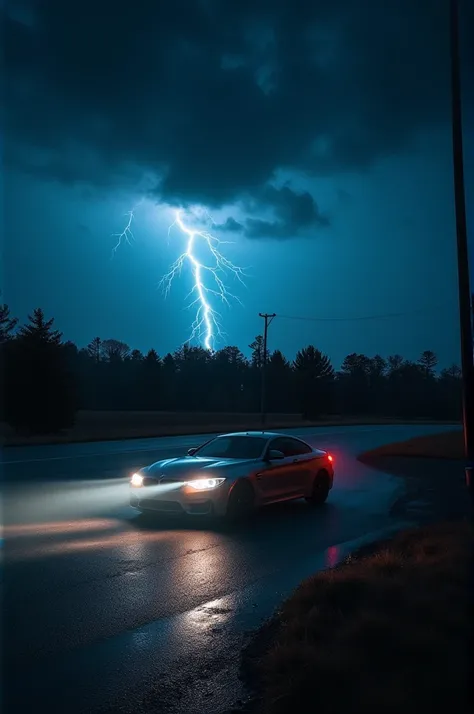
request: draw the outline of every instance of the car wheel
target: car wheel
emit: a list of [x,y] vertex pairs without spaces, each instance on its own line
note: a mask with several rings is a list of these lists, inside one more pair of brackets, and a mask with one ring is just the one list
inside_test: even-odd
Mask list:
[[329,493],[329,475],[324,471],[320,471],[315,478],[313,484],[311,496],[306,498],[306,501],[313,506],[318,506],[323,504],[327,500]]
[[250,515],[253,510],[254,504],[254,493],[251,485],[246,481],[238,481],[235,485],[230,493],[227,508],[227,517],[231,520],[240,520]]

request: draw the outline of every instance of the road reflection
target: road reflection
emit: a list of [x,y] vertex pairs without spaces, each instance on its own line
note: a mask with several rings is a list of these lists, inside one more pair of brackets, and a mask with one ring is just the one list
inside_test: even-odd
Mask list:
[[[149,547],[169,539],[169,532],[163,528],[145,529],[134,527],[131,522],[118,519],[91,519],[46,523],[37,523],[7,526],[3,529],[6,545],[5,558],[7,562],[20,561],[92,551],[103,551],[110,549],[121,551],[130,560],[141,560]],[[199,549],[199,532],[185,531],[181,523],[181,533],[174,531],[176,543],[180,541],[179,536],[191,536],[195,547],[186,549],[185,554]],[[201,540],[207,541],[206,532],[201,532]]]
[[325,558],[325,563],[326,567],[332,568],[336,566],[339,562],[340,556],[340,548],[336,545],[327,548]]
[[106,520],[91,519],[79,521],[63,521],[48,523],[34,523],[5,526],[3,529],[4,537],[15,538],[19,538],[23,536],[38,536],[71,535],[92,530],[107,530],[117,527],[118,523],[116,520]]

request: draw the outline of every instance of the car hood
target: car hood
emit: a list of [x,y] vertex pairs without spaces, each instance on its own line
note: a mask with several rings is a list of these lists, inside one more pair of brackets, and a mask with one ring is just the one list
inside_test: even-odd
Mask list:
[[193,475],[198,475],[202,478],[208,474],[210,478],[220,473],[233,474],[234,472],[249,471],[249,464],[254,464],[256,460],[231,460],[212,458],[186,457],[180,457],[157,462],[142,470],[149,477],[158,479],[165,478],[180,480],[186,480],[193,477]]

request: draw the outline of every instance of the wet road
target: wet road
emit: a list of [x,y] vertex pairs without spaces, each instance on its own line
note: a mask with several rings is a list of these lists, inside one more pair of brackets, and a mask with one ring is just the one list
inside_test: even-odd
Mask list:
[[400,491],[401,481],[366,468],[355,460],[356,454],[381,444],[454,427],[398,426],[335,427],[292,431],[317,446],[331,450],[335,465],[335,486],[325,507],[316,513],[300,501],[267,509],[249,524],[231,529],[193,522],[149,520],[129,509],[126,477],[137,468],[158,459],[179,455],[203,440],[203,436],[4,449],[3,634],[7,712],[40,707],[51,712],[177,712],[218,714],[244,696],[237,675],[238,656],[246,632],[259,624],[297,583],[316,569],[334,564],[351,542],[394,525],[387,512]]

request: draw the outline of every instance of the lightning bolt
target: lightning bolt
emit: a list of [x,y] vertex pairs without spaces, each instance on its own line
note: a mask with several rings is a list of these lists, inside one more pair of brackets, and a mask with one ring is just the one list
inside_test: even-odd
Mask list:
[[[174,280],[180,274],[185,263],[190,266],[194,285],[186,298],[194,297],[188,308],[196,307],[196,315],[192,325],[189,341],[200,340],[207,351],[213,352],[215,342],[225,337],[221,324],[221,314],[211,305],[213,297],[228,306],[232,299],[242,304],[239,298],[226,287],[225,280],[229,275],[235,278],[244,286],[245,271],[233,263],[222,253],[221,246],[233,242],[221,240],[207,230],[188,224],[183,214],[183,209],[175,211],[175,219],[168,229],[168,239],[173,228],[177,227],[186,237],[186,249],[171,266],[167,274],[163,276],[159,284],[167,298]],[[124,243],[131,245],[134,238],[132,228],[136,207],[126,213],[127,221],[122,231],[113,235],[117,242],[113,249],[113,256]],[[197,255],[201,247],[206,250],[210,262],[202,262]],[[210,216],[206,213],[207,219],[215,226]]]
[[128,220],[123,230],[119,233],[112,234],[117,240],[116,244],[112,250],[112,257],[113,257],[122,244],[125,242],[130,245],[134,239],[133,233],[131,228],[134,217],[134,208],[125,214]]
[[[224,244],[229,244],[231,241],[222,241],[208,231],[188,226],[185,221],[182,210],[176,210],[175,219],[169,228],[168,235],[173,227],[177,226],[187,238],[186,249],[173,264],[167,274],[162,278],[160,285],[167,297],[174,279],[181,271],[185,262],[190,265],[193,278],[193,287],[188,296],[195,296],[189,307],[197,306],[197,311],[189,340],[201,339],[206,350],[213,352],[215,339],[224,337],[220,322],[221,315],[211,306],[211,298],[215,297],[225,304],[230,306],[230,298],[242,304],[239,298],[227,289],[224,282],[225,277],[230,273],[243,285],[244,270],[234,264],[222,254],[220,247]],[[206,248],[213,264],[207,264],[198,259],[196,252],[199,242]]]

